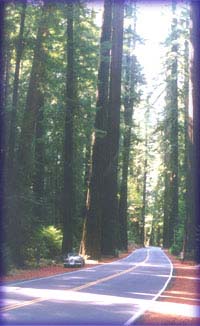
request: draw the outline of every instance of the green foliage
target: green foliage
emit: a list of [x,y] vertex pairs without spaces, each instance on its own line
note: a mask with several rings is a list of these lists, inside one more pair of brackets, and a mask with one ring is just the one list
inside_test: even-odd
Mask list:
[[53,226],[49,226],[47,227],[43,227],[40,231],[39,237],[41,242],[40,241],[40,245],[39,250],[41,250],[41,256],[45,258],[52,258],[52,259],[61,254],[62,234],[61,230],[56,228]]
[[27,252],[27,263],[33,262],[37,262],[38,265],[41,259],[51,259],[55,260],[57,257],[61,256],[62,236],[62,231],[51,224],[50,226],[40,228],[36,231],[31,239],[31,245],[28,247]]
[[175,243],[177,244],[173,244],[170,248],[170,250],[169,250],[171,254],[175,255],[179,255],[182,249],[181,244],[182,243]]
[[178,226],[176,228],[175,235],[175,239],[174,243],[171,247],[170,249],[171,253],[176,255],[180,254],[181,250],[182,252],[183,246],[183,238],[184,228],[183,223],[180,222]]
[[[40,265],[40,261],[44,261],[46,265],[48,262],[52,262],[52,260],[58,260],[61,256],[62,234],[62,230],[51,225],[46,227],[40,227],[39,229],[35,230],[33,234],[29,238],[29,242],[27,242],[25,247],[23,248],[24,250],[25,263],[24,267],[36,266]],[[5,243],[2,251],[3,253],[2,261],[3,259],[3,273],[6,274],[15,267],[12,258],[11,252],[9,246]]]

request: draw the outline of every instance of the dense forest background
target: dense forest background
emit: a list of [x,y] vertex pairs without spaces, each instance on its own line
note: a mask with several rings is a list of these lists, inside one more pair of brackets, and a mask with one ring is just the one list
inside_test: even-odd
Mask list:
[[[1,92],[3,108],[3,161],[3,241],[2,250],[5,270],[13,266],[22,267],[49,259],[60,260],[63,254],[73,250],[93,259],[99,259],[104,255],[117,256],[120,251],[126,251],[129,244],[162,246],[177,255],[182,251],[184,256],[199,260],[198,247],[200,239],[200,229],[198,219],[199,138],[198,134],[199,112],[199,79],[198,75],[199,59],[199,12],[198,3],[170,1],[171,19],[168,38],[161,44],[165,52],[161,74],[162,93],[155,97],[148,89],[144,70],[136,53],[138,44],[146,42],[137,32],[137,23],[139,2],[110,0],[101,1],[102,13],[101,27],[97,21],[98,13],[92,3],[81,1],[28,1],[6,1],[3,6],[4,16],[2,50],[2,79]],[[160,108],[158,113],[155,104],[158,100]]]

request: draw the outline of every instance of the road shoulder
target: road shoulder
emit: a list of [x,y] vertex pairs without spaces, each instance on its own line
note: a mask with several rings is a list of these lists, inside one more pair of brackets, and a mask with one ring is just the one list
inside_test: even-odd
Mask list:
[[157,300],[150,311],[144,312],[146,313],[133,324],[138,326],[143,325],[186,325],[200,325],[200,318],[195,316],[200,315],[200,295],[199,291],[200,285],[200,268],[191,261],[182,262],[169,253],[170,252],[165,251],[165,252],[172,262],[174,268],[174,272],[171,281],[166,289],[162,294]]

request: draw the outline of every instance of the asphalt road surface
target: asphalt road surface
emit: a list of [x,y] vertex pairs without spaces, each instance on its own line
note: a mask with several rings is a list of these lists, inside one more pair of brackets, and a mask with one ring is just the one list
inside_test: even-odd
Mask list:
[[170,261],[163,251],[159,248],[153,247],[149,247],[136,250],[126,258],[107,264],[48,277],[20,282],[10,283],[1,287],[2,306],[1,311],[3,325],[91,325],[123,325],[127,326],[133,324],[136,319],[143,314],[165,289],[171,278],[173,269]]

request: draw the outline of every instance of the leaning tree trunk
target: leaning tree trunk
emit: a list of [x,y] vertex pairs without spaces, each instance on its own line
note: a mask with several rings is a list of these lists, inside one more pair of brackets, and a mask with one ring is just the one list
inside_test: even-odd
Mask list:
[[35,164],[34,169],[33,183],[34,201],[33,213],[34,215],[34,223],[36,227],[40,226],[45,224],[46,217],[45,216],[44,190],[44,182],[45,170],[44,161],[45,157],[44,130],[44,94],[40,94],[40,103],[38,103],[40,107],[38,111],[37,118],[36,117],[35,148],[35,153],[34,160]]
[[110,84],[108,115],[108,124],[106,140],[106,148],[107,166],[104,173],[104,199],[103,204],[102,227],[102,243],[101,250],[104,255],[116,255],[116,249],[118,246],[118,231],[119,226],[118,211],[118,197],[117,199],[118,191],[118,163],[120,116],[121,94],[121,73],[122,59],[123,37],[124,1],[115,1],[113,3],[113,20],[111,61]]
[[104,182],[103,177],[106,159],[105,153],[107,126],[108,95],[110,60],[111,25],[112,17],[112,0],[105,0],[104,7],[104,13],[100,46],[100,63],[98,75],[98,96],[96,105],[97,109],[95,121],[95,132],[92,153],[92,169],[90,173],[90,182],[88,190],[86,202],[87,210],[84,223],[81,245],[81,253],[97,259],[101,256],[101,235],[102,213],[103,200]]
[[66,109],[65,124],[64,147],[64,177],[63,200],[63,233],[62,252],[65,253],[71,251],[73,247],[73,223],[74,201],[74,172],[73,167],[74,145],[73,136],[75,100],[75,85],[74,62],[74,7],[73,3],[69,3],[67,9],[67,68],[66,91]]

